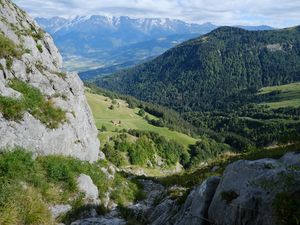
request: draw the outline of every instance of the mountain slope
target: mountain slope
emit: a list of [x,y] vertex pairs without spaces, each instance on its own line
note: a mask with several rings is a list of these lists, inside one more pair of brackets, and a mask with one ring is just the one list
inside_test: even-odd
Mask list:
[[238,28],[226,27],[222,27],[206,35],[186,42],[168,51],[161,56],[149,62],[128,70],[125,70],[111,76],[97,79],[96,84],[102,87],[122,93],[132,95],[143,100],[149,101],[165,105],[180,111],[200,111],[221,108],[231,98],[226,98],[239,92],[244,89],[251,88],[258,88],[266,86],[280,85],[300,80],[300,27],[271,31],[248,31]]
[[97,131],[95,127],[90,109],[85,98],[83,85],[76,73],[64,73],[61,69],[62,62],[61,57],[49,34],[45,33],[25,12],[21,10],[9,0],[1,0],[0,9],[0,149],[18,146],[26,148],[37,154],[45,155],[56,154],[73,156],[84,160],[95,161],[99,158],[99,148],[100,144],[97,138]]

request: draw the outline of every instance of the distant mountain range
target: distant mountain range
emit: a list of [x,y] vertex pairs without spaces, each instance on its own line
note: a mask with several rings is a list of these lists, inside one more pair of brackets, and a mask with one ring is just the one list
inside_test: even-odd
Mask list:
[[[65,67],[70,70],[83,71],[103,67],[126,64],[129,62],[134,62],[138,63],[150,57],[157,56],[169,49],[187,40],[207,33],[217,28],[218,26],[210,23],[198,24],[188,23],[177,19],[141,18],[136,19],[124,16],[118,17],[94,16],[78,16],[72,19],[67,19],[59,17],[47,18],[36,18],[37,22],[48,32],[52,35],[66,62]],[[251,30],[269,30],[273,28],[267,26],[257,26],[253,27],[242,27]]]

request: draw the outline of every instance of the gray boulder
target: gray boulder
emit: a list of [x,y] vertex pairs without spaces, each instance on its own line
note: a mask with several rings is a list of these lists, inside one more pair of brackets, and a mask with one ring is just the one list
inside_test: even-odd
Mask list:
[[71,210],[73,208],[69,205],[52,205],[54,206],[50,206],[50,210],[53,217],[54,218],[56,219],[57,218],[60,216],[65,214]]
[[100,203],[100,201],[98,197],[99,195],[98,189],[96,185],[95,185],[90,177],[84,174],[82,174],[78,177],[77,182],[77,183],[79,191],[85,194],[85,199],[84,197],[85,204],[99,205]]
[[2,0],[0,6],[0,31],[17,46],[22,46],[22,56],[13,58],[11,67],[7,67],[7,59],[0,57],[0,96],[11,97],[17,99],[23,96],[8,86],[11,79],[16,78],[27,83],[31,86],[38,88],[46,99],[51,101],[55,107],[62,109],[66,112],[67,121],[63,123],[56,129],[50,129],[43,123],[27,112],[21,121],[15,121],[6,119],[0,112],[0,149],[20,146],[41,155],[57,154],[64,155],[73,156],[83,160],[95,161],[99,158],[104,158],[104,154],[99,151],[100,144],[97,137],[98,133],[94,123],[92,115],[84,94],[84,87],[82,82],[76,73],[64,73],[61,71],[62,63],[62,58],[49,34],[43,32],[33,19],[9,0]]
[[295,167],[295,165],[299,165],[300,159],[300,154],[289,153],[279,160],[269,159],[263,159],[255,161],[249,161],[241,160],[229,165],[226,169],[214,196],[211,204],[209,208],[209,219],[213,224],[220,225],[230,225],[235,224],[244,225],[273,225],[277,223],[276,215],[274,211],[273,204],[278,193],[299,193],[300,189],[300,172],[299,167]]

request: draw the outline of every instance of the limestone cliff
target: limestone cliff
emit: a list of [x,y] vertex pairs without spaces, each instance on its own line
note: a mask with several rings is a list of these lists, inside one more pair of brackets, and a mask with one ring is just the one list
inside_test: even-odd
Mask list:
[[[9,0],[0,0],[0,149],[15,146],[20,146],[33,151],[38,154],[46,155],[51,154],[60,154],[73,156],[83,160],[94,161],[105,156],[99,150],[100,144],[97,138],[97,130],[94,124],[93,118],[84,94],[84,86],[76,73],[65,73],[61,71],[62,63],[62,59],[50,35],[44,32],[28,15]],[[33,99],[35,95],[39,99]]]

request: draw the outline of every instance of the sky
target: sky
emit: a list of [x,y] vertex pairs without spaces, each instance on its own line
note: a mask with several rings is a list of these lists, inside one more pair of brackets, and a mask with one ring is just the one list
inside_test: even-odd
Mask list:
[[189,22],[200,23],[211,22],[218,25],[268,25],[279,28],[300,25],[300,0],[12,0],[18,5],[28,12],[33,17],[48,17],[60,16],[68,18],[80,15],[99,15],[122,16],[129,16],[135,18],[143,18],[147,17],[154,18],[167,18],[180,19]]

